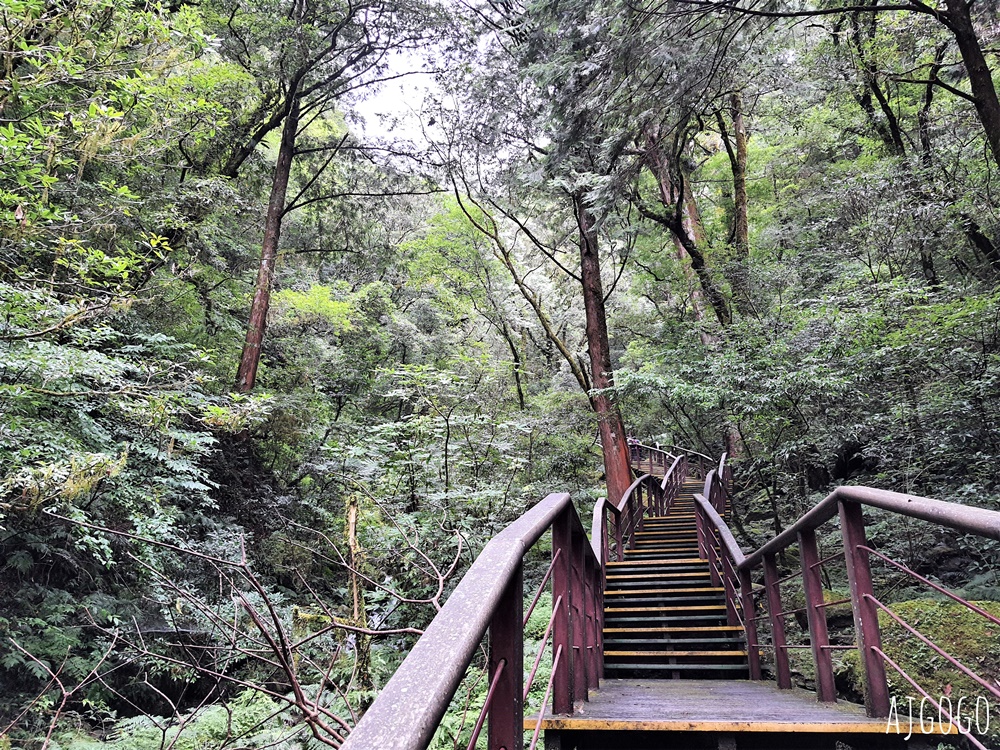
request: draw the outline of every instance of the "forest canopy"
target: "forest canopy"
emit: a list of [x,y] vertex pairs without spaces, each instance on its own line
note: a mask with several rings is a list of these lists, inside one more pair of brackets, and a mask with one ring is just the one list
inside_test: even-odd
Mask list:
[[[641,1],[221,0],[116,3],[109,0],[0,0],[0,748],[337,747],[489,538],[550,491],[570,491],[581,512],[628,487],[627,435],[734,460],[739,542],[756,548],[840,483],[862,484],[1000,509],[1000,103],[996,94],[998,17],[994,3],[958,0],[857,4],[740,0]],[[909,530],[904,541],[884,522],[870,530],[877,545],[899,548],[916,569],[980,599],[997,599],[997,544]],[[457,710],[438,733],[441,748],[469,735],[467,719]],[[482,701],[483,685],[470,672],[468,698]]]

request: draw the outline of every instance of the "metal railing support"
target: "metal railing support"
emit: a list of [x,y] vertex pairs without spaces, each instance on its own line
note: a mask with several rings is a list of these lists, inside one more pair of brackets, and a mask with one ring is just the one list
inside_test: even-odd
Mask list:
[[522,610],[524,601],[523,564],[518,566],[502,597],[490,624],[489,684],[493,684],[498,669],[502,670],[489,709],[488,734],[488,750],[520,750],[523,746],[523,635]]
[[775,554],[764,555],[763,564],[767,604],[771,629],[776,671],[776,676],[778,687],[784,689],[790,689],[792,685],[786,645],[784,622],[782,616],[782,608]]
[[727,618],[727,624],[731,626],[736,626],[740,625],[740,620],[737,608],[738,599],[735,586],[736,574],[731,561],[725,550],[720,549],[720,558],[722,562],[722,580],[725,591]]
[[762,680],[758,634],[756,624],[756,608],[753,593],[752,581],[749,569],[738,571],[740,594],[747,645],[750,680]]
[[571,630],[572,640],[571,649],[573,669],[573,700],[588,700],[588,690],[590,681],[589,664],[586,651],[587,641],[587,617],[585,567],[586,539],[581,530],[574,524],[570,531],[571,563]]
[[836,694],[825,609],[818,548],[814,530],[803,530],[798,534],[806,612],[810,637],[810,643],[816,670],[816,690],[818,700],[822,702],[836,702]]
[[862,667],[865,675],[865,702],[869,717],[885,717],[889,716],[890,702],[884,662],[877,650],[882,649],[877,608],[872,602],[873,592],[869,556],[865,548],[867,544],[862,508],[858,502],[841,501],[839,507],[851,601]]
[[570,509],[565,509],[554,521],[552,527],[552,543],[553,555],[557,550],[561,551],[553,569],[552,581],[553,591],[565,592],[555,617],[553,631],[553,652],[562,647],[562,659],[553,678],[553,712],[559,714],[572,714],[574,699],[574,662],[572,644],[573,631],[572,616],[572,529]]

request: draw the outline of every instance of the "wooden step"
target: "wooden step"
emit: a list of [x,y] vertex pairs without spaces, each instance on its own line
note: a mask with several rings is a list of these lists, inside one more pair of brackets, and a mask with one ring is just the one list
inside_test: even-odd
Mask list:
[[701,563],[707,565],[707,561],[696,556],[686,558],[672,559],[660,561],[654,560],[626,561],[612,561],[605,564],[608,568],[628,566],[667,565],[681,565],[685,563]]
[[619,574],[606,576],[606,580],[625,581],[634,581],[650,579],[673,581],[682,578],[700,578],[711,577],[708,570],[697,572],[672,572],[667,575],[662,573],[634,574]]
[[669,588],[626,590],[605,590],[605,597],[627,595],[639,597],[646,595],[669,595],[673,594],[684,595],[689,595],[695,593],[705,593],[724,594],[724,587],[699,587],[683,589]]
[[693,614],[689,613],[680,615],[661,615],[645,614],[633,616],[605,616],[605,623],[615,625],[629,625],[633,627],[645,628],[652,627],[657,623],[668,623],[683,627],[695,623],[725,623],[726,619],[725,611],[714,614]]
[[692,607],[702,607],[702,613],[713,613],[717,610],[711,608],[725,604],[723,599],[702,598],[684,598],[675,600],[653,599],[642,599],[635,601],[622,602],[623,606],[608,606],[605,611],[612,614],[623,611],[634,610],[639,610],[644,608],[661,606]]
[[626,550],[625,555],[626,560],[633,559],[643,560],[658,559],[668,560],[690,556],[698,550],[687,548],[679,548],[674,550],[658,550],[642,549]]
[[663,553],[638,551],[631,553],[626,553],[626,561],[635,561],[648,560],[661,561],[681,558],[690,556],[690,551],[683,551],[676,553]]
[[687,632],[742,632],[743,628],[739,626],[726,626],[702,626],[680,627],[660,627],[638,628],[603,628],[604,633],[636,633],[659,632],[664,633]]
[[683,523],[679,522],[659,522],[649,519],[645,519],[642,523],[642,529],[637,533],[641,534],[648,533],[668,533],[686,531],[697,531],[697,525],[693,522],[684,521]]
[[738,637],[707,637],[703,638],[666,638],[660,639],[638,638],[622,638],[604,639],[605,652],[615,651],[620,647],[635,647],[644,650],[655,651],[659,648],[688,648],[701,645],[722,647],[728,645],[744,645],[743,639]]
[[651,545],[637,544],[633,549],[626,551],[634,554],[647,553],[645,554],[654,553],[674,554],[681,553],[686,553],[690,554],[692,548],[686,547],[660,547]]
[[605,664],[605,675],[610,672],[633,671],[641,672],[645,671],[666,672],[674,671],[683,672],[709,671],[716,672],[729,672],[738,671],[746,674],[749,667],[745,664],[668,664],[617,663]]
[[719,611],[724,613],[726,610],[725,604],[719,605],[694,605],[672,606],[636,607],[621,607],[605,608],[605,614],[643,613],[666,612],[690,612]]

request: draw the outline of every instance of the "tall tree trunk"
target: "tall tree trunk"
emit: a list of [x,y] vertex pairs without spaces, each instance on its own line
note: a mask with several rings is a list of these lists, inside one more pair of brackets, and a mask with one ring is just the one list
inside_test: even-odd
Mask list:
[[968,76],[974,100],[974,104],[995,161],[1000,166],[1000,103],[989,66],[986,60],[971,17],[971,3],[966,0],[946,0],[946,23],[952,30]]
[[734,194],[734,214],[733,235],[734,267],[731,280],[733,302],[742,316],[751,310],[749,283],[749,239],[748,200],[746,178],[748,151],[747,144],[747,135],[741,95],[737,92],[731,95],[730,106],[733,125],[734,147],[732,155],[732,167]]
[[[580,234],[581,278],[586,318],[586,331],[594,389],[602,391],[613,387],[614,382],[600,265],[599,250],[594,218],[583,202],[582,196],[574,195],[574,207]],[[607,393],[597,393],[591,399],[598,418],[609,501],[616,503],[620,501],[631,483],[631,476],[628,447],[623,423],[618,407]]]
[[293,93],[288,112],[284,122],[267,210],[261,256],[243,351],[236,378],[236,391],[243,393],[248,392],[254,388],[259,363],[262,343],[265,331],[280,235],[281,223],[285,208],[285,204],[299,122],[299,97]]
[[[347,531],[350,566],[349,573],[353,604],[352,625],[364,629],[369,628],[363,588],[359,572],[362,561],[362,551],[358,538],[358,515],[359,505],[358,496],[351,494],[347,501]],[[356,672],[359,689],[365,691],[374,689],[371,674],[371,636],[364,633],[357,633],[355,642],[356,650]]]
[[513,339],[512,333],[506,319],[502,317],[502,312],[498,309],[497,311],[501,321],[498,327],[502,336],[506,342],[511,353],[512,361],[512,372],[515,384],[519,407],[523,411],[526,407],[526,403],[521,374],[523,369],[523,362],[516,344]]

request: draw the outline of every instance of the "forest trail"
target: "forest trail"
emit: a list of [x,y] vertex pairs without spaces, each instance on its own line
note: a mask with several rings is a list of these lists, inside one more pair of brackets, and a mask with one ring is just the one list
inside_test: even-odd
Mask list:
[[[877,735],[876,746],[884,748],[885,720],[866,717],[863,707],[847,703],[821,703],[809,690],[782,690],[760,681],[750,681],[746,632],[737,606],[727,605],[725,586],[713,585],[709,562],[700,555],[695,495],[705,487],[702,480],[687,478],[664,515],[643,516],[621,561],[606,562],[604,601],[604,678],[599,687],[576,705],[571,716],[548,713],[526,717],[523,727],[530,731],[540,725],[545,732],[546,748],[589,750],[674,747],[689,748],[787,748],[834,749],[837,742],[850,741],[854,747],[869,747],[870,735]],[[650,469],[654,477],[666,470],[655,462],[632,461],[635,472]]]
[[[858,750],[917,747],[910,738],[911,722],[890,700],[889,669],[929,696],[907,669],[916,670],[881,632],[892,632],[881,610],[990,693],[1000,698],[1000,690],[950,653],[961,645],[941,638],[935,644],[877,598],[872,576],[880,560],[991,623],[1000,624],[999,617],[922,577],[868,545],[863,508],[874,509],[993,539],[1000,539],[1000,512],[864,487],[839,487],[776,537],[748,555],[740,547],[725,521],[732,515],[733,474],[725,453],[717,463],[703,454],[633,444],[630,463],[637,477],[619,502],[597,501],[589,536],[568,494],[551,494],[491,540],[428,629],[346,741],[347,750],[426,748],[489,631],[488,692],[466,747],[478,748],[482,732],[488,750],[544,747],[550,750],[642,750],[669,746],[697,750],[833,750],[846,744]],[[866,705],[846,701],[834,682],[833,652],[855,652]],[[551,530],[552,559],[525,611],[524,570],[525,552]],[[549,583],[554,603],[541,643],[526,648],[524,629]],[[931,697],[931,703],[948,721],[921,728],[915,743],[932,734],[958,734],[955,715]],[[830,609],[851,603],[854,632],[832,634],[828,622]],[[543,658],[551,645],[551,668],[541,700],[531,699],[534,715],[524,715]],[[851,595],[838,601],[829,586],[829,571],[842,563]],[[816,531],[835,518],[840,521],[820,546]],[[988,746],[967,732],[965,742],[981,750]],[[841,543],[831,552],[827,541],[831,536]]]
[[607,563],[604,617],[604,672],[606,677],[705,678],[745,678],[749,676],[744,630],[740,625],[728,625],[724,587],[713,585],[707,561],[699,557],[694,495],[703,488],[698,480],[687,480],[666,515],[645,518],[635,534],[635,546],[624,553],[625,560]]

